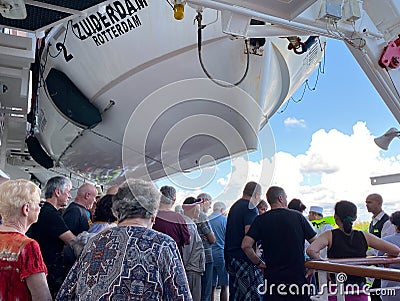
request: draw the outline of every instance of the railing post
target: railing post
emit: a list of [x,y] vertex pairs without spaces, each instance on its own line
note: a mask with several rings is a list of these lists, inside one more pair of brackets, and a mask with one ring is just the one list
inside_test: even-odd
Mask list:
[[329,274],[325,271],[317,271],[316,276],[318,280],[318,282],[317,295],[311,297],[312,300],[317,301],[328,301],[328,293],[327,274]]
[[345,301],[345,286],[344,281],[340,276],[338,280],[338,275],[344,274],[342,273],[336,273],[335,276],[336,282],[337,288],[336,286],[336,291],[337,301]]

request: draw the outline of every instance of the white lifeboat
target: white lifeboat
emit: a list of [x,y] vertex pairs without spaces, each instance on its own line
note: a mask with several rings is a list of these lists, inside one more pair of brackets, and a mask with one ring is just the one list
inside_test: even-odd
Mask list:
[[[201,56],[205,69],[215,81],[208,79],[199,61],[197,36],[198,26],[194,21],[197,14],[196,10],[187,7],[183,21],[173,20],[173,14],[168,2],[141,1],[114,1],[98,11],[56,27],[49,33],[41,58],[42,69],[37,101],[35,136],[53,161],[86,177],[105,182],[129,172],[136,177],[160,178],[168,174],[191,169],[202,163],[217,161],[247,151],[256,149],[258,132],[268,119],[294,92],[318,65],[323,53],[323,42],[315,42],[307,52],[300,55],[288,50],[287,38],[272,37],[260,38],[256,44],[251,39],[246,48],[245,39],[223,33],[224,21],[216,10],[204,9],[202,20]],[[214,82],[226,84],[231,87],[222,87]],[[244,77],[239,85],[232,85]]]

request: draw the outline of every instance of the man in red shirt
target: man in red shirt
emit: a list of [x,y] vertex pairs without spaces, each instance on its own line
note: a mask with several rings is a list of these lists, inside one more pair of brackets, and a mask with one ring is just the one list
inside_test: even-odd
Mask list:
[[190,240],[190,234],[185,220],[183,216],[176,212],[172,211],[172,206],[174,205],[176,198],[176,191],[174,187],[170,186],[164,186],[160,188],[161,195],[160,204],[153,229],[168,235],[176,241],[179,251],[182,257],[182,250],[183,246],[189,244]]

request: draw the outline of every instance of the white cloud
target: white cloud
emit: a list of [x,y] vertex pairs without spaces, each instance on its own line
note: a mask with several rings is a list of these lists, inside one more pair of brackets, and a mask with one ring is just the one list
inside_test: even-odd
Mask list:
[[264,187],[268,187],[270,184],[272,179],[274,168],[274,162],[271,162],[269,158],[255,162],[248,160],[248,156],[244,154],[244,156],[233,158],[231,162],[230,169],[231,171],[225,177],[216,178],[215,182],[219,185],[218,189],[212,191],[211,185],[208,187],[204,187],[204,191],[209,192],[215,200],[222,201],[229,207],[238,199],[242,196],[242,192],[245,184],[250,181],[255,181],[259,183]]
[[[373,137],[363,122],[359,122],[353,126],[353,132],[350,136],[335,130],[328,131],[320,130],[313,134],[310,146],[306,153],[295,156],[284,152],[279,152],[274,155],[272,165],[267,158],[259,162],[249,162],[240,157],[233,161],[234,169],[244,169],[235,176],[234,175],[228,185],[234,185],[242,188],[246,180],[259,180],[265,191],[271,184],[282,186],[288,194],[289,200],[296,197],[302,199],[308,208],[312,205],[321,205],[325,207],[325,214],[332,214],[334,204],[340,200],[348,200],[356,203],[359,209],[359,220],[369,220],[371,216],[365,209],[365,199],[367,195],[374,192],[382,194],[384,201],[384,208],[389,213],[396,209],[395,205],[398,201],[398,192],[400,188],[400,183],[375,186],[371,186],[369,176],[391,174],[400,172],[400,163],[397,158],[389,157],[382,157],[382,153],[373,141]],[[261,165],[267,171],[273,181],[268,181],[268,177],[260,176]],[[310,178],[318,179],[317,183],[311,183]],[[246,166],[250,172],[246,174]]]
[[209,186],[200,187],[193,184],[194,190],[177,183],[187,183],[187,176],[182,182],[172,182],[178,188],[177,203],[182,203],[185,198],[190,195],[195,196],[203,190],[211,194],[215,200],[224,201],[228,207],[241,197],[242,191],[246,182],[251,181],[258,182],[263,186],[263,196],[270,185],[282,186],[288,195],[288,199],[299,198],[306,204],[308,208],[312,205],[320,205],[325,208],[324,215],[333,215],[333,208],[335,203],[340,200],[348,200],[356,203],[359,209],[358,216],[361,221],[370,220],[371,216],[365,209],[365,197],[371,193],[380,193],[384,199],[384,209],[389,213],[400,209],[398,205],[398,193],[400,189],[400,183],[372,186],[369,178],[373,176],[400,173],[400,155],[396,157],[389,157],[374,144],[373,137],[364,122],[358,122],[353,127],[353,133],[348,135],[336,130],[319,130],[312,135],[312,140],[309,148],[305,153],[295,156],[285,152],[277,152],[270,158],[259,159],[254,162],[246,155],[232,159],[229,170],[221,173],[216,173],[214,178],[210,178]]
[[226,178],[219,178],[217,181],[217,183],[221,185],[222,186],[228,185],[227,184],[229,181],[229,177],[224,177]]
[[[301,197],[308,206],[317,204],[325,206],[327,213],[332,213],[334,203],[343,199],[351,201],[358,205],[360,220],[370,220],[370,215],[365,208],[365,199],[368,194],[374,192],[380,193],[384,198],[384,206],[389,212],[393,211],[393,203],[397,201],[397,195],[400,184],[390,184],[378,186],[371,186],[369,176],[398,173],[400,169],[400,164],[396,158],[383,158],[379,149],[374,143],[371,135],[364,122],[359,122],[353,126],[353,132],[350,136],[335,130],[328,131],[320,130],[313,134],[311,144],[306,154],[297,156],[295,160],[300,166],[299,171],[303,177],[316,172],[320,175],[320,183],[316,185],[300,185],[301,181],[296,182],[297,186],[292,189],[290,197]],[[281,182],[283,187],[288,184],[284,178],[275,178]],[[280,161],[277,157],[277,167]]]
[[284,122],[285,126],[290,127],[298,127],[305,128],[306,126],[305,120],[303,119],[298,119],[294,117],[289,117],[284,120]]
[[188,190],[180,189],[179,188],[178,186],[176,198],[176,202],[175,205],[182,205],[183,201],[188,197],[190,196],[195,197],[201,193],[201,190],[192,191]]

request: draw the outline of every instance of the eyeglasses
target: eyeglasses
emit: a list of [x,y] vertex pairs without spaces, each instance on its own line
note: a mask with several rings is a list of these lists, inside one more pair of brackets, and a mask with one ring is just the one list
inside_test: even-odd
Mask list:
[[34,205],[38,205],[40,209],[41,208],[42,208],[45,203],[44,201],[36,202],[32,201],[25,204],[29,206],[32,205],[32,206]]

